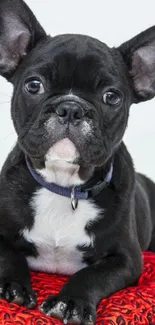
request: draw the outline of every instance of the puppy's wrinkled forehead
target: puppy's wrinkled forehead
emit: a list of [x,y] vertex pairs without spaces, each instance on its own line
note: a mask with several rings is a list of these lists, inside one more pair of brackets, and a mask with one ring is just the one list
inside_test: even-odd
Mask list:
[[[41,73],[50,79],[54,87],[58,87],[75,88],[88,87],[91,92],[94,89],[101,83],[109,85],[115,82],[119,82],[121,74],[120,68],[117,68],[120,62],[120,58],[115,50],[110,48],[106,45],[97,40],[87,36],[79,35],[62,35],[50,38],[40,47],[39,52],[37,46],[34,50],[29,59],[29,70],[35,72]],[[116,63],[118,60],[118,65]]]

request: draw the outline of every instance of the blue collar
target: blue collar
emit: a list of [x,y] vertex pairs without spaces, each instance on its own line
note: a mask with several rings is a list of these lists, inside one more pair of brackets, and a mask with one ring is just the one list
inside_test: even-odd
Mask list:
[[98,195],[102,190],[108,186],[111,181],[113,172],[113,164],[110,165],[110,168],[104,179],[99,181],[93,186],[91,188],[87,188],[83,189],[83,186],[78,186],[66,187],[60,186],[54,183],[50,183],[45,181],[43,177],[32,167],[28,157],[25,154],[25,158],[27,166],[30,172],[33,177],[41,186],[54,193],[63,196],[70,198],[71,198],[71,204],[73,209],[75,210],[77,206],[78,202],[78,200],[84,199],[88,199],[90,197],[94,197]]

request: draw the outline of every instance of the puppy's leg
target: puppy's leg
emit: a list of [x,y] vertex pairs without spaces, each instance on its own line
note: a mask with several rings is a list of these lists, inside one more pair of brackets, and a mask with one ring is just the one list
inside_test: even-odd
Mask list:
[[24,255],[12,248],[12,244],[2,238],[0,238],[0,298],[6,299],[7,301],[16,303],[20,305],[24,305],[29,308],[33,308],[36,304],[35,296],[31,288],[30,277],[29,271],[26,259],[25,259]]
[[117,255],[108,257],[101,261],[101,260],[97,263],[81,270],[73,275],[58,294],[47,298],[41,305],[40,310],[47,315],[51,315],[63,319],[64,324],[71,323],[86,325],[90,325],[94,324],[96,317],[96,306],[102,297],[104,298],[128,285],[133,284],[137,279],[141,271],[141,257],[139,253],[136,258],[133,264],[134,259],[128,251],[126,254],[121,253]]

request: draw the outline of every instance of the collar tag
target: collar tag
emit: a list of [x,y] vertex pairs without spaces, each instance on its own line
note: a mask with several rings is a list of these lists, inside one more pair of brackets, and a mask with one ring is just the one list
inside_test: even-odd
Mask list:
[[71,196],[71,205],[73,210],[75,210],[77,208],[78,204],[78,200],[79,199],[75,198],[75,187],[72,187]]

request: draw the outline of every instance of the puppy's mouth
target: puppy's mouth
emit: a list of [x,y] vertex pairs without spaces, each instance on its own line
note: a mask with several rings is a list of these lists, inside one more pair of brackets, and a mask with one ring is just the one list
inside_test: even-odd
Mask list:
[[78,164],[78,161],[80,156],[78,151],[74,143],[68,138],[64,138],[56,142],[48,151],[45,156],[45,162],[48,167],[57,161],[58,162],[62,161],[70,164]]

